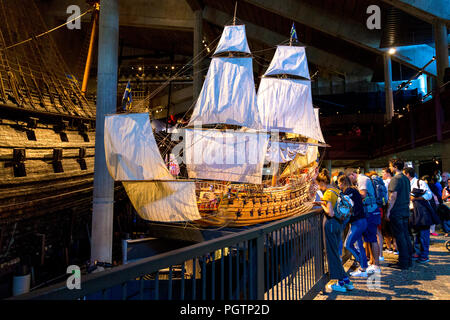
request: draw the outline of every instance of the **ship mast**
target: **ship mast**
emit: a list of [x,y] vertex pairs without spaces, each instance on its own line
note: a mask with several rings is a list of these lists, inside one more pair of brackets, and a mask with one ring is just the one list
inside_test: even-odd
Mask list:
[[92,27],[90,37],[89,48],[86,60],[83,78],[81,91],[83,95],[85,95],[92,61],[93,50],[95,42],[96,34],[97,22],[98,24],[99,10],[100,6],[98,1],[94,3],[93,4],[94,10],[92,18]]
[[[271,166],[275,169],[274,170],[272,174],[271,186],[274,187],[276,186],[278,177],[279,166]],[[291,29],[290,37],[289,46],[292,46],[293,34]]]

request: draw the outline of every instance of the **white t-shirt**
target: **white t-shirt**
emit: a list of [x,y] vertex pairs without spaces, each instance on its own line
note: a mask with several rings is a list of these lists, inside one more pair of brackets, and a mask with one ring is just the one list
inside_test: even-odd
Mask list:
[[[430,190],[428,184],[425,182],[427,181],[419,180],[419,184],[417,184],[418,180],[418,179],[414,177],[410,182],[411,190],[412,192],[414,188],[418,188],[418,187],[423,190],[425,190],[425,192],[422,196],[425,200],[429,200],[428,201],[432,199],[433,195],[432,191]],[[410,208],[412,211],[414,207],[412,202],[410,200]]]
[[383,180],[386,188],[388,191],[388,187],[391,180],[391,178],[389,178],[384,180]]
[[362,200],[366,208],[368,213],[372,213],[381,214],[379,213],[381,212],[377,211],[378,207],[376,203],[376,200],[374,186],[370,178],[360,173],[357,177],[357,186],[359,191],[364,190],[366,190],[367,194],[366,198]]

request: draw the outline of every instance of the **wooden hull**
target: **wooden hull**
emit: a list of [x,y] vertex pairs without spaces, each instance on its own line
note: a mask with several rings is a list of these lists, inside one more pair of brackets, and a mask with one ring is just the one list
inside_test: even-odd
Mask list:
[[291,216],[307,212],[313,208],[312,202],[316,189],[309,174],[305,174],[300,177],[296,183],[292,183],[279,188],[264,188],[261,192],[244,194],[234,198],[227,198],[227,196],[216,205],[205,206],[201,201],[198,203],[200,212],[202,219],[195,221],[196,224],[203,227],[213,226],[240,227],[253,225],[286,218]]
[[302,214],[307,212],[311,210],[313,206],[311,203],[305,203],[296,208],[279,213],[270,213],[262,216],[256,217],[249,216],[245,217],[236,217],[232,218],[231,216],[202,214],[203,218],[200,220],[195,221],[195,223],[201,226],[206,227],[213,226],[238,227],[249,226],[273,221],[290,217],[298,214]]

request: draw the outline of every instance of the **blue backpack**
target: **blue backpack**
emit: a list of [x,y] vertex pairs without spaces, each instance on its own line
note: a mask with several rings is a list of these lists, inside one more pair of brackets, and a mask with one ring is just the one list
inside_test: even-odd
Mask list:
[[348,195],[344,195],[341,191],[338,195],[335,191],[331,190],[330,191],[337,195],[338,198],[334,208],[334,216],[338,219],[342,221],[346,220],[347,219],[352,215],[353,211],[353,207],[354,203]]
[[388,200],[388,192],[385,185],[383,180],[378,176],[375,176],[375,175],[370,178],[373,184],[375,193],[376,202],[378,206],[378,207],[382,207],[387,204]]

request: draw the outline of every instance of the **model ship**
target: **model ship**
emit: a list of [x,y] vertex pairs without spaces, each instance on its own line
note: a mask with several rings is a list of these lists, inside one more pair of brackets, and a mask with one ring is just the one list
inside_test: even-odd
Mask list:
[[[148,113],[128,113],[108,115],[105,120],[105,138],[106,160],[110,174],[117,181],[121,181],[133,206],[143,219],[162,222],[191,222],[203,226],[247,226],[284,218],[310,211],[316,189],[313,178],[317,168],[318,148],[324,144],[317,111],[312,105],[311,84],[304,46],[279,45],[256,93],[252,67],[252,57],[247,41],[244,25],[230,25],[225,28],[212,58],[206,78],[187,125],[173,130],[171,140],[182,141],[170,150],[163,150],[155,139]],[[170,172],[164,159],[168,153],[186,166],[187,176],[182,179],[176,178]]]

